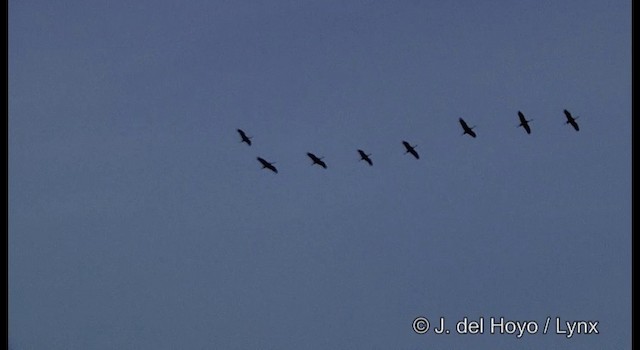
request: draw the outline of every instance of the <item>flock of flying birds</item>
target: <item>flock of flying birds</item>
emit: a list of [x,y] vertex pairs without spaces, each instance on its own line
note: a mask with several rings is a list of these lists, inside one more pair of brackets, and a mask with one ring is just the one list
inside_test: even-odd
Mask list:
[[[527,120],[522,112],[518,110],[518,115],[520,123],[517,127],[523,127],[527,134],[531,134],[531,129],[528,123],[533,120]],[[566,119],[565,124],[569,124],[577,131],[579,131],[579,127],[576,121],[579,117],[573,117],[569,111],[565,109],[564,112]],[[474,126],[470,128],[463,118],[459,118],[459,122],[464,131],[462,135],[467,134],[474,138],[478,135],[473,131]],[[412,146],[408,141],[401,141],[406,150],[404,154],[409,153],[417,159],[421,158],[415,149],[416,145]],[[324,157],[319,157],[308,151],[307,156],[313,161],[312,165],[316,164],[326,169],[327,167],[326,163],[322,160]],[[258,156],[257,159],[261,164],[263,169],[268,169],[278,174],[277,168],[270,162]],[[370,157],[372,154],[367,154],[362,150],[358,148],[358,152],[362,160],[366,161],[370,166],[374,165]],[[241,137],[241,141],[251,146],[251,137],[247,136],[243,130],[237,128],[237,130]]]

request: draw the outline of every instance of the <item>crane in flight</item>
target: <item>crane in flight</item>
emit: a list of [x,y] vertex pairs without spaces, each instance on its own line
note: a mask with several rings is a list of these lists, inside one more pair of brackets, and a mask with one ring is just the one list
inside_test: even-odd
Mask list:
[[244,131],[240,129],[237,129],[237,132],[240,134],[241,138],[241,142],[247,143],[250,147],[252,143],[250,139],[253,137],[248,137]]
[[278,171],[274,165],[272,165],[276,162],[272,163],[271,163],[260,157],[257,157],[257,159],[262,165],[262,169],[264,169],[266,168],[274,172],[274,173],[278,173]]
[[419,159],[420,158],[418,154],[415,150],[415,148],[418,145],[412,146],[406,141],[402,141],[402,143],[406,149],[405,155],[406,153],[410,153],[417,159]]
[[462,135],[467,134],[474,138],[476,137],[476,134],[472,129],[476,127],[469,127],[467,123],[461,118],[459,118],[459,121],[464,131]]
[[365,161],[371,166],[373,165],[372,162],[372,160],[368,157],[372,154],[366,154],[363,150],[359,149],[357,150],[361,158],[360,160],[364,160]]
[[567,119],[566,124],[571,124],[576,131],[579,131],[579,127],[576,121],[579,117],[572,117],[571,113],[568,110],[564,109],[564,113]]
[[307,155],[311,158],[313,162],[312,165],[317,164],[326,169],[327,167],[326,163],[323,160],[322,162],[323,157],[318,157],[312,153],[308,152]]
[[525,116],[524,115],[521,111],[518,111],[518,115],[520,122],[519,127],[522,126],[528,134],[531,134],[531,130],[529,124],[527,123],[533,120],[526,120]]

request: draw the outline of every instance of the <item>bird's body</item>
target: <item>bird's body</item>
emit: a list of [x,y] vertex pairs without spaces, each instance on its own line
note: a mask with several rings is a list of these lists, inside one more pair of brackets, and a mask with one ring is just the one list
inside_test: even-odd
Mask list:
[[257,159],[262,165],[262,169],[266,168],[274,172],[274,173],[278,173],[277,169],[273,165],[273,164],[260,157],[257,157]]
[[525,116],[524,115],[521,111],[518,111],[518,116],[520,121],[520,125],[518,126],[522,126],[528,134],[531,134],[531,130],[529,125],[527,124],[532,120],[526,120]]
[[372,162],[373,161],[369,158],[370,154],[366,154],[363,150],[358,149],[358,152],[361,158],[360,160],[364,160],[365,161],[371,166],[373,165]]
[[327,167],[326,163],[324,161],[323,162],[321,157],[318,157],[312,153],[308,152],[307,155],[311,158],[313,162],[312,165],[315,164],[317,164],[326,169]]
[[251,137],[248,137],[244,131],[240,129],[237,129],[237,132],[240,134],[241,138],[241,142],[247,143],[250,147],[251,145]]
[[459,118],[459,121],[464,131],[462,135],[467,134],[474,138],[476,137],[476,133],[472,130],[475,126],[473,127],[469,127],[467,123],[461,118]]
[[575,131],[579,131],[579,127],[576,121],[577,117],[574,118],[569,111],[565,109],[564,112],[565,115],[567,119],[566,124],[571,124]]
[[402,141],[402,143],[406,149],[406,152],[404,153],[410,153],[417,159],[419,159],[420,158],[417,152],[415,151],[415,147],[417,147],[417,144],[416,146],[412,146],[406,141]]

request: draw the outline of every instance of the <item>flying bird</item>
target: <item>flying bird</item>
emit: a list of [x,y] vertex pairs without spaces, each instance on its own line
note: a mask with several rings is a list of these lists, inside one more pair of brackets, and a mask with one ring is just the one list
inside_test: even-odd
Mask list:
[[359,149],[357,150],[361,158],[360,160],[364,160],[365,161],[371,166],[373,165],[371,159],[368,157],[372,154],[366,154],[363,150]]
[[276,162],[272,163],[270,163],[264,159],[260,157],[257,157],[257,159],[262,165],[262,169],[266,168],[274,172],[274,173],[278,173],[277,169],[272,165]]
[[467,134],[474,138],[476,137],[476,134],[472,129],[476,127],[469,127],[465,121],[461,118],[459,118],[459,121],[464,131],[462,135]]
[[564,113],[567,119],[566,124],[571,124],[576,131],[579,131],[579,127],[576,121],[579,117],[572,117],[571,113],[567,110],[565,108]]
[[417,159],[419,159],[420,158],[418,154],[415,150],[414,148],[418,145],[412,146],[406,141],[403,141],[402,143],[406,149],[405,155],[406,153],[410,153]]
[[518,115],[520,122],[519,127],[522,126],[529,135],[531,132],[530,125],[527,123],[533,120],[526,120],[525,116],[524,115],[521,111],[518,111]]
[[322,162],[322,157],[318,157],[312,153],[308,152],[307,155],[311,158],[313,162],[312,165],[315,164],[317,164],[326,169],[327,167],[326,163],[323,160]]
[[249,140],[253,137],[248,137],[244,131],[240,129],[237,129],[237,131],[240,135],[242,140],[240,141],[247,143],[250,147],[251,145],[251,140]]

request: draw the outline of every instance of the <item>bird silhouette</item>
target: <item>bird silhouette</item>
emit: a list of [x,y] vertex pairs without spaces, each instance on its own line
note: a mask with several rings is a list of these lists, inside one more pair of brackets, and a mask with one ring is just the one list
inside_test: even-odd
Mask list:
[[[521,111],[516,111],[520,122],[518,127],[523,127],[527,134],[531,134],[530,122],[534,119],[527,120],[525,116]],[[565,109],[563,111],[566,118],[565,124],[569,124],[577,131],[581,130],[576,120],[580,117],[573,117],[571,113]],[[467,134],[474,138],[478,137],[473,130],[475,125],[471,128],[463,118],[459,118],[459,122],[463,129],[462,135]],[[410,153],[415,159],[421,159],[416,149],[417,145],[412,145],[408,142],[403,140],[402,143],[405,148],[405,154]],[[327,170],[327,164],[323,161],[323,157],[319,157],[310,152],[306,152],[307,156],[313,161],[312,165],[316,164]],[[261,164],[263,169],[268,169],[278,174],[277,168],[271,163],[260,157],[256,158]],[[360,157],[359,161],[366,161],[370,166],[374,165],[370,157],[372,155],[366,153],[361,149],[356,149]],[[251,138],[241,129],[236,129],[241,138],[241,142],[247,143],[250,147],[252,143]]]
[[476,137],[476,134],[472,129],[476,127],[469,127],[465,121],[461,118],[459,118],[459,121],[464,131],[462,135],[467,134],[474,138]]
[[274,173],[278,173],[278,171],[275,166],[272,165],[275,163],[271,163],[260,157],[257,157],[257,159],[262,165],[262,169],[266,168],[274,172]]
[[371,166],[373,165],[372,162],[373,161],[369,158],[370,154],[366,154],[363,150],[359,149],[357,150],[361,158],[360,160],[364,160],[365,161]]
[[575,131],[579,131],[579,127],[576,121],[579,117],[572,117],[571,113],[568,110],[564,109],[564,113],[567,119],[566,124],[571,124],[575,130]]
[[307,155],[311,158],[313,162],[312,165],[314,164],[318,164],[325,169],[327,168],[326,162],[322,161],[322,157],[318,157],[312,153],[308,152]]
[[526,120],[525,116],[524,115],[521,111],[518,111],[518,115],[520,122],[519,127],[522,126],[529,135],[531,132],[530,125],[527,123],[533,120]]
[[244,142],[247,143],[250,147],[252,143],[250,139],[253,137],[248,137],[244,131],[240,129],[237,129],[237,132],[240,134],[241,138],[241,142]]
[[406,149],[405,155],[406,153],[410,153],[417,159],[419,159],[420,158],[418,154],[415,150],[415,148],[418,145],[412,146],[406,141],[402,141],[402,143]]

